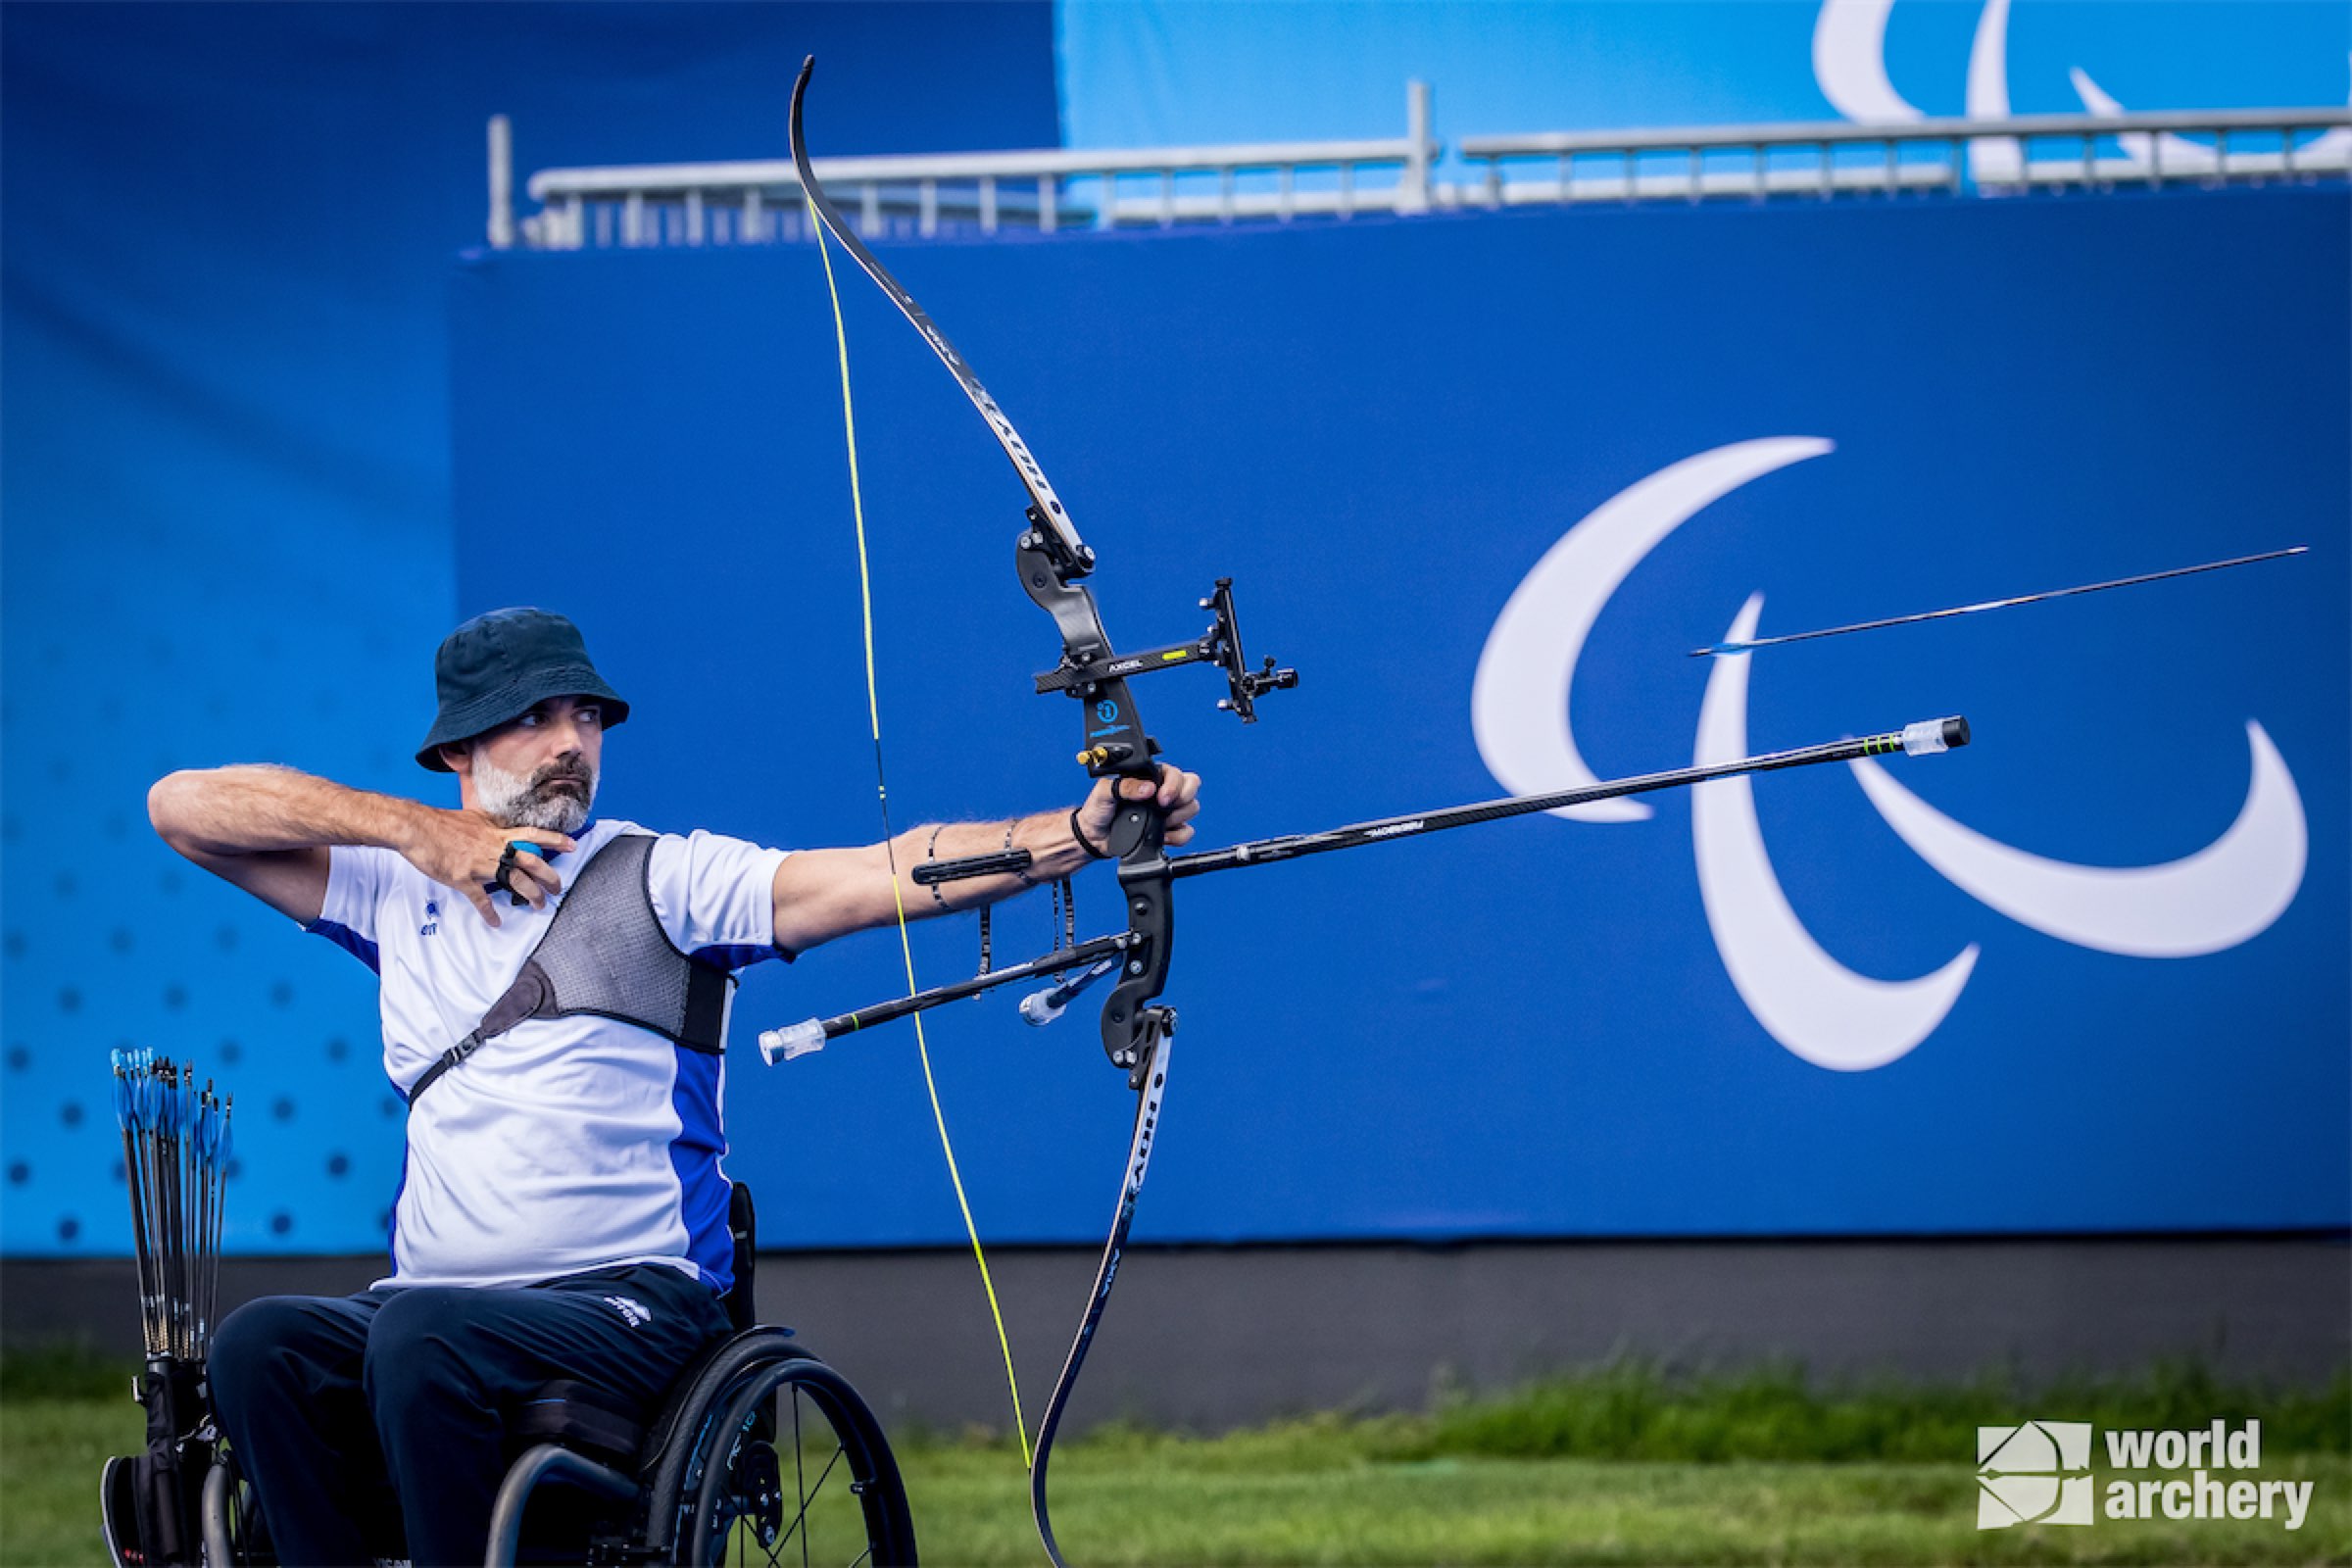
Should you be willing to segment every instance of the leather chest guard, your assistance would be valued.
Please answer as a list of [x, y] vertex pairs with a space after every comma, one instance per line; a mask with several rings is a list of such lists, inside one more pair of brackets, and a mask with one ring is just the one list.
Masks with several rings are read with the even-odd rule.
[[432, 1083], [491, 1040], [528, 1019], [589, 1014], [607, 1017], [651, 1031], [686, 1049], [714, 1055], [723, 1054], [723, 1027], [731, 976], [726, 969], [694, 958], [672, 944], [654, 910], [648, 878], [654, 836], [628, 833], [609, 841], [579, 871], [539, 943], [514, 981], [466, 1037], [431, 1064], [406, 1095], [412, 1105]]

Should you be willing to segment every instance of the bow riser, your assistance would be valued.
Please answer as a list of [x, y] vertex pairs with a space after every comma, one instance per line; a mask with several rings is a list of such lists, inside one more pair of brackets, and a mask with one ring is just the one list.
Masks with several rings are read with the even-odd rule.
[[[1150, 1005], [1165, 986], [1172, 947], [1172, 900], [1165, 849], [1166, 813], [1155, 796], [1140, 801], [1121, 799], [1103, 847], [1120, 861], [1120, 879], [1132, 944], [1125, 955], [1121, 975], [1101, 1014], [1101, 1037], [1109, 1061], [1129, 1073], [1131, 1087], [1141, 1091], [1158, 1041], [1174, 1029], [1173, 1010]], [[1082, 747], [1077, 758], [1093, 776], [1142, 780], [1157, 786], [1156, 742], [1145, 730], [1123, 675], [1089, 676], [1088, 671], [1108, 666], [1115, 659], [1090, 589], [1071, 581], [1068, 562], [1058, 559], [1052, 537], [1033, 527], [1017, 541], [1016, 565], [1023, 590], [1054, 618], [1066, 649], [1060, 669], [1071, 683], [1062, 688], [1082, 704]]]
[[1173, 924], [1172, 877], [1162, 845], [1164, 815], [1154, 807], [1149, 810], [1134, 808], [1120, 812], [1122, 825], [1132, 816], [1139, 819], [1137, 840], [1121, 862], [1119, 874], [1133, 945], [1128, 951], [1122, 976], [1104, 1004], [1101, 1022], [1102, 1044], [1111, 1063], [1128, 1071], [1130, 1087], [1141, 1091], [1158, 1054], [1157, 1048], [1176, 1028], [1174, 1008], [1151, 1004], [1164, 988], [1172, 950]]
[[[1016, 543], [1016, 568], [1022, 587], [1032, 600], [1052, 615], [1062, 638], [1064, 651], [1060, 666], [1075, 682], [1065, 689], [1086, 706], [1079, 760], [1094, 777], [1115, 776], [1156, 779], [1156, 769], [1151, 760], [1158, 746], [1145, 730], [1123, 676], [1091, 677], [1087, 672], [1109, 664], [1113, 652], [1091, 590], [1071, 580], [1078, 573], [1067, 558], [1059, 554], [1052, 537], [1035, 527], [1023, 532]], [[1029, 514], [1034, 522], [1039, 514], [1034, 506]], [[1113, 855], [1125, 853], [1114, 841]]]

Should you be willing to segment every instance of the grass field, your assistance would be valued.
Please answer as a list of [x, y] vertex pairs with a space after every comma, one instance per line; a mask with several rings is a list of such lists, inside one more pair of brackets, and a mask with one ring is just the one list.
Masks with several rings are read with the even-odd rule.
[[[2290, 1397], [2222, 1388], [2191, 1372], [2165, 1373], [2133, 1385], [2085, 1384], [2019, 1398], [2000, 1387], [1811, 1392], [1792, 1372], [1680, 1385], [1640, 1367], [1620, 1367], [1483, 1400], [1455, 1399], [1425, 1415], [1299, 1421], [1210, 1439], [1113, 1428], [1057, 1448], [1053, 1470], [1056, 1527], [1067, 1555], [1080, 1564], [1544, 1564], [2344, 1563], [2352, 1560], [2352, 1386]], [[2022, 1414], [2095, 1421], [2102, 1427], [2192, 1427], [2254, 1415], [2264, 1420], [2264, 1478], [2315, 1482], [2310, 1516], [2299, 1532], [2266, 1521], [2101, 1521], [2093, 1528], [1975, 1529], [1974, 1426]], [[15, 1565], [99, 1564], [94, 1487], [103, 1455], [129, 1451], [142, 1431], [123, 1369], [28, 1366], [0, 1367], [0, 1562]], [[1024, 1479], [1008, 1439], [901, 1433], [898, 1440], [925, 1558], [936, 1565], [1040, 1562]]]

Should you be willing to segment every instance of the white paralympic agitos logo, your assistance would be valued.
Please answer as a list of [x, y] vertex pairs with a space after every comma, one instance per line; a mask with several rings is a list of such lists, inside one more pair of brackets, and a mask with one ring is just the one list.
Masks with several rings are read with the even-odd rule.
[[[1898, 124], [1926, 118], [1891, 83], [1885, 60], [1885, 31], [1895, 0], [1822, 0], [1811, 49], [1816, 80], [1830, 102], [1844, 118], [1864, 124]], [[2007, 33], [2011, 0], [1983, 0], [1966, 72], [1965, 110], [1971, 120], [2004, 119], [2011, 116]], [[2132, 174], [2161, 171], [2170, 176], [2214, 172], [2220, 157], [2217, 147], [2168, 132], [2122, 134], [2116, 139]], [[1995, 184], [2015, 180], [2023, 171], [2023, 151], [2015, 137], [1977, 137], [1970, 146], [1971, 172], [1980, 182]], [[2121, 116], [2126, 110], [2081, 67], [2072, 67], [2068, 78], [2086, 113], [2103, 120]], [[2341, 158], [2352, 149], [2352, 129], [2338, 127], [2295, 146], [2295, 157], [2314, 165]]]
[[[2082, 947], [2129, 956], [2180, 958], [2241, 945], [2273, 924], [2298, 894], [2307, 860], [2307, 821], [2291, 773], [2262, 725], [2247, 721], [2251, 782], [2234, 823], [2202, 850], [2171, 862], [2120, 869], [2044, 858], [1987, 837], [1935, 809], [1868, 760], [1850, 763], [1870, 802], [1916, 855], [1977, 900], [2033, 929]], [[1755, 478], [1835, 449], [1821, 437], [1776, 437], [1730, 444], [1676, 463], [1622, 491], [1571, 527], [1543, 557], [1510, 597], [1490, 633], [1475, 675], [1471, 711], [1478, 748], [1493, 775], [1513, 794], [1562, 789], [1596, 781], [1578, 751], [1571, 722], [1572, 678], [1583, 644], [1610, 595], [1659, 541], [1707, 505]], [[1764, 844], [1747, 777], [1699, 785], [1691, 805], [1694, 847], [1705, 916], [1729, 975], [1749, 1009], [1772, 1037], [1802, 1059], [1838, 1071], [1877, 1068], [1909, 1053], [1942, 1023], [1970, 977], [1980, 953], [1973, 943], [1933, 973], [1906, 981], [1872, 979], [1842, 965], [1813, 939], [1784, 895]], [[1716, 659], [1701, 705], [1693, 762], [1702, 766], [1745, 755], [1748, 654]], [[1645, 803], [1620, 798], [1557, 809], [1552, 815], [1587, 822], [1637, 822], [1652, 815]], [[1764, 598], [1754, 594], [1736, 615], [1727, 642], [1754, 636]]]

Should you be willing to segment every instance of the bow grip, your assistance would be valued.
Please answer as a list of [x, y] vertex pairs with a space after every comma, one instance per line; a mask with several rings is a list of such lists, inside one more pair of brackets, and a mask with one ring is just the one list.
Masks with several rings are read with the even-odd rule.
[[1160, 771], [1154, 763], [1150, 773], [1120, 775], [1113, 787], [1117, 793], [1129, 777], [1154, 785], [1154, 795], [1144, 800], [1130, 800], [1122, 793], [1116, 794], [1117, 809], [1103, 843], [1108, 858], [1125, 863], [1161, 858], [1167, 814], [1155, 796]]

